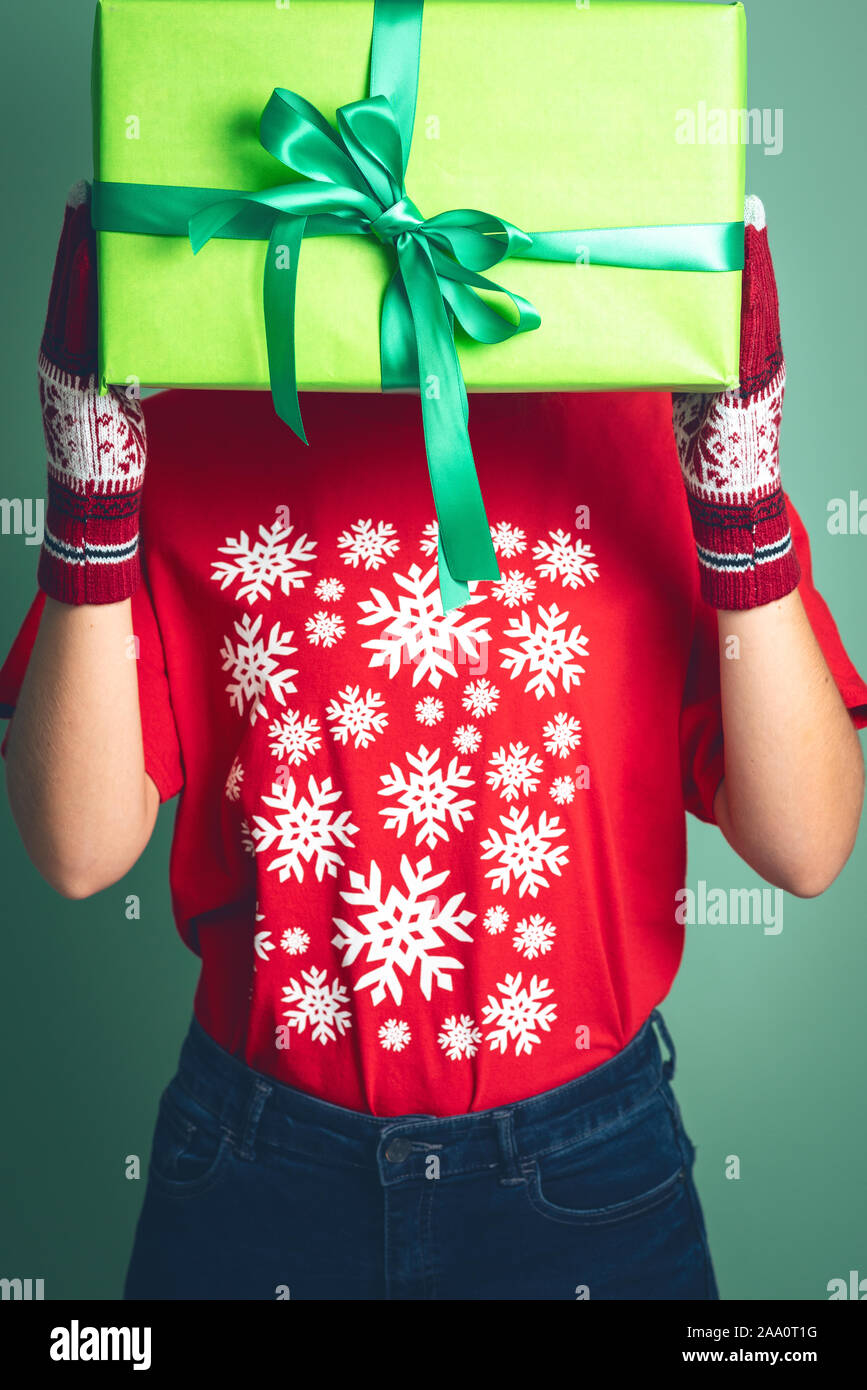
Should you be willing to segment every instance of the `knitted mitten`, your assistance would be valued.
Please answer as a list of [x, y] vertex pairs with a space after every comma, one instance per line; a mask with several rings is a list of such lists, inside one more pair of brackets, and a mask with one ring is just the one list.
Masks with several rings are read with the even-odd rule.
[[98, 394], [97, 365], [97, 298], [95, 240], [90, 217], [90, 186], [81, 180], [69, 192], [52, 280], [46, 321], [38, 359], [38, 383], [48, 464], [48, 500], [43, 544], [38, 569], [38, 586], [54, 599], [71, 604], [115, 603], [131, 595], [139, 583], [138, 519], [146, 452], [145, 424], [140, 400], [129, 398], [121, 388], [111, 387], [105, 397]]
[[674, 394], [673, 423], [698, 553], [702, 596], [712, 607], [732, 610], [759, 607], [786, 595], [798, 585], [801, 570], [793, 547], [780, 475], [778, 450], [785, 382], [785, 364], [781, 347], [777, 290], [769, 247], [763, 204], [751, 195], [745, 204], [745, 265], [743, 275], [739, 387], [719, 394]]

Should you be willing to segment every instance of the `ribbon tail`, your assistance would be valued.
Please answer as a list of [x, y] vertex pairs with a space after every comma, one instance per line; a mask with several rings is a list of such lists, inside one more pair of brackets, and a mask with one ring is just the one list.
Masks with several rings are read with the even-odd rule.
[[440, 571], [443, 603], [455, 608], [455, 585], [472, 580], [498, 579], [500, 574], [480, 490], [468, 434], [465, 390], [449, 319], [434, 266], [427, 248], [417, 238], [406, 236], [398, 246], [399, 265], [411, 311], [417, 349], [426, 452], [439, 529], [442, 560]]
[[297, 269], [301, 246], [305, 231], [306, 217], [293, 215], [279, 215], [274, 219], [266, 255], [263, 290], [264, 309], [270, 383], [274, 407], [277, 414], [303, 442], [307, 445], [298, 399], [295, 355], [295, 310]]

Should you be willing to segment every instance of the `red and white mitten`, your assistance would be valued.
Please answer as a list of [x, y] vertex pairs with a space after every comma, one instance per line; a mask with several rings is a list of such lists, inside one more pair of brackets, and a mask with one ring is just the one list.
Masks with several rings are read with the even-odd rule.
[[54, 599], [69, 604], [100, 604], [120, 601], [134, 593], [140, 578], [138, 543], [140, 501], [146, 455], [145, 423], [140, 401], [113, 386], [104, 397], [99, 395], [97, 373], [97, 297], [95, 240], [90, 217], [90, 186], [81, 180], [69, 192], [52, 280], [46, 321], [38, 359], [38, 384], [48, 462], [48, 505], [38, 571], [38, 586]]
[[768, 241], [764, 207], [757, 197], [749, 196], [745, 206], [745, 263], [743, 277], [739, 387], [719, 394], [673, 394], [673, 424], [698, 553], [702, 597], [718, 609], [739, 610], [762, 606], [788, 594], [800, 581], [800, 567], [793, 546], [780, 475], [779, 439], [786, 374], [780, 336], [778, 295]]

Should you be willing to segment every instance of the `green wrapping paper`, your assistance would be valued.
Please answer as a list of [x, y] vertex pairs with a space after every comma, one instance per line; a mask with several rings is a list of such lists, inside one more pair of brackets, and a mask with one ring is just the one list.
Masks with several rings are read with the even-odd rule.
[[[743, 216], [744, 146], [678, 143], [678, 112], [699, 107], [741, 110], [745, 103], [745, 21], [741, 5], [591, 2], [585, 9], [563, 0], [427, 0], [424, 13], [416, 120], [405, 183], [424, 216], [459, 207], [482, 208], [528, 231], [738, 221]], [[102, 0], [97, 9], [94, 43], [95, 177], [102, 181], [258, 190], [296, 178], [261, 147], [258, 120], [275, 86], [301, 92], [333, 125], [337, 107], [367, 96], [373, 0], [162, 0]], [[495, 267], [492, 278], [537, 308], [542, 326], [495, 345], [475, 344], [456, 329], [457, 352], [468, 391], [725, 387], [737, 378], [740, 274], [631, 269], [593, 264], [592, 250], [572, 263], [507, 259]], [[194, 257], [188, 239], [99, 231], [100, 378], [151, 386], [270, 387], [261, 295], [266, 242], [216, 238]], [[297, 384], [301, 390], [380, 390], [380, 304], [394, 265], [393, 250], [370, 236], [328, 236], [305, 239], [298, 273], [295, 332]]]

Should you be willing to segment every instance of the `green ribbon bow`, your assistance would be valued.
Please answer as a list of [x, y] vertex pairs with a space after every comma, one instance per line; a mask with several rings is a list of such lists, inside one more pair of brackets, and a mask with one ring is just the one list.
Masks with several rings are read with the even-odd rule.
[[[375, 0], [368, 97], [338, 108], [336, 132], [315, 107], [296, 92], [274, 89], [260, 120], [260, 142], [279, 162], [307, 178], [257, 192], [93, 182], [92, 217], [96, 229], [176, 235], [187, 233], [195, 254], [214, 236], [268, 239], [264, 276], [264, 310], [271, 391], [276, 412], [306, 444], [297, 391], [294, 330], [297, 267], [304, 236], [368, 234], [395, 248], [396, 266], [383, 298], [380, 338], [382, 390], [419, 389], [421, 399], [425, 445], [438, 526], [438, 566], [443, 612], [460, 606], [469, 596], [468, 581], [500, 578], [469, 441], [467, 395], [454, 340], [454, 319], [474, 341], [493, 344], [538, 327], [542, 319], [531, 303], [478, 273], [511, 256], [575, 262], [577, 246], [586, 246], [594, 263], [668, 269], [735, 270], [743, 266], [743, 222], [731, 223], [528, 233], [500, 217], [464, 207], [425, 218], [405, 190], [405, 176], [414, 128], [424, 0]], [[478, 289], [506, 295], [518, 313], [517, 322], [511, 322], [477, 296]]]

